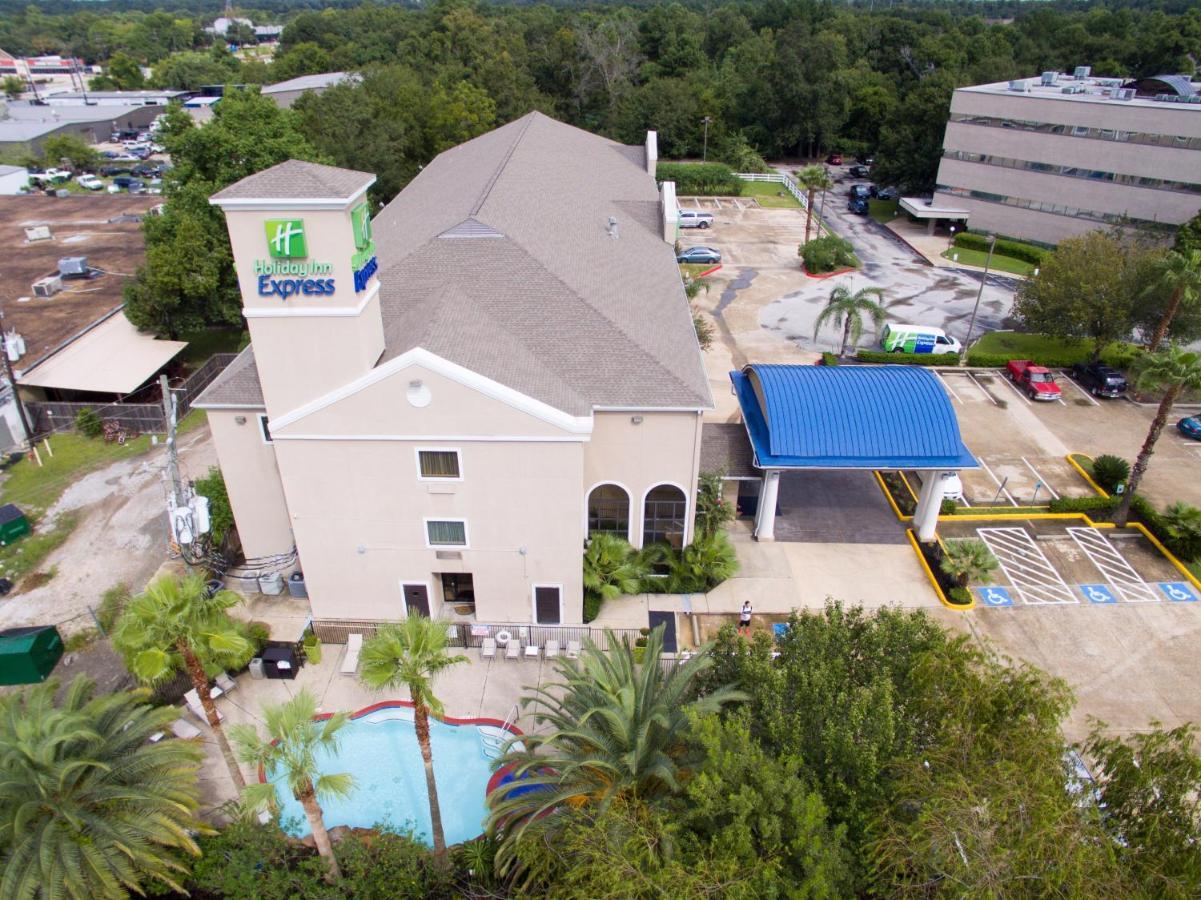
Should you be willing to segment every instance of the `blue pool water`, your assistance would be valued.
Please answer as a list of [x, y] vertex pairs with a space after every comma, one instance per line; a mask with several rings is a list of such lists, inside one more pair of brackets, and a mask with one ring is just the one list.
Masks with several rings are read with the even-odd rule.
[[[326, 828], [342, 825], [367, 828], [385, 822], [398, 829], [408, 829], [432, 845], [428, 797], [422, 760], [414, 729], [412, 708], [399, 707], [376, 710], [352, 720], [340, 731], [340, 753], [335, 757], [320, 753], [318, 763], [322, 773], [351, 773], [357, 785], [351, 796], [343, 799], [321, 798]], [[487, 726], [445, 724], [430, 718], [431, 744], [443, 826], [448, 846], [480, 836], [486, 816], [486, 790], [491, 773], [489, 760], [484, 754], [479, 730], [498, 731]], [[302, 808], [285, 786], [277, 788], [281, 803], [281, 819], [293, 819], [291, 833], [300, 838], [311, 832]]]

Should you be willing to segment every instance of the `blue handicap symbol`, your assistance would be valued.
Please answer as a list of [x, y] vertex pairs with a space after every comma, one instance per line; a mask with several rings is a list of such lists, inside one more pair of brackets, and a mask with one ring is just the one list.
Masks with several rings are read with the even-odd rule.
[[1085, 599], [1092, 603], [1105, 604], [1112, 604], [1117, 603], [1117, 599], [1112, 590], [1108, 585], [1100, 584], [1082, 584], [1078, 586]]
[[979, 587], [976, 591], [981, 601], [986, 605], [995, 607], [1012, 606], [1013, 600], [1010, 594], [1005, 588], [997, 587]]
[[1180, 582], [1159, 582], [1158, 586], [1168, 599], [1175, 602], [1197, 602], [1198, 598], [1192, 587], [1189, 584]]

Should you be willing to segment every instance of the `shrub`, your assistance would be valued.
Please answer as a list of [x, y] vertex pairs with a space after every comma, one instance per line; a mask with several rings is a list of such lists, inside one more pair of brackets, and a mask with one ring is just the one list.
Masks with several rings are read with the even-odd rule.
[[860, 264], [858, 259], [854, 254], [852, 245], [847, 241], [835, 235], [826, 235], [809, 241], [798, 248], [798, 255], [802, 258], [805, 269], [809, 274], [821, 274], [847, 268], [857, 268]]
[[103, 422], [95, 410], [89, 407], [85, 407], [76, 414], [74, 422], [77, 430], [88, 438], [99, 438], [103, 432]]
[[742, 193], [743, 183], [729, 166], [718, 163], [683, 163], [661, 162], [657, 164], [656, 177], [658, 181], [675, 181], [677, 193], [681, 195], [738, 196]]
[[1161, 516], [1163, 532], [1166, 538], [1165, 543], [1174, 554], [1184, 561], [1191, 562], [1201, 557], [1201, 509], [1182, 502], [1176, 502], [1168, 507]]
[[724, 481], [722, 473], [701, 473], [699, 477], [694, 520], [697, 536], [710, 537], [735, 518], [735, 511], [732, 505], [723, 498]]
[[[715, 335], [715, 329], [711, 322], [707, 319], [697, 310], [693, 308], [692, 315], [694, 328], [699, 345], [702, 351], [706, 351], [711, 348]], [[697, 282], [689, 282], [694, 285]]]
[[951, 578], [957, 580], [959, 587], [965, 587], [970, 583], [988, 584], [992, 578], [992, 572], [998, 568], [998, 561], [984, 542], [976, 539], [963, 539], [947, 542], [940, 564], [941, 571]]
[[[1002, 239], [997, 240], [994, 249], [995, 254], [1012, 258], [1037, 266], [1043, 263], [1050, 251], [1019, 242]], [[988, 251], [990, 241], [987, 236], [970, 232], [963, 232], [956, 235], [954, 241], [955, 246], [986, 252]]]
[[584, 621], [591, 621], [598, 614], [603, 601], [639, 592], [646, 573], [640, 557], [626, 540], [612, 534], [596, 533], [590, 535], [588, 546], [583, 555], [583, 581], [585, 593]]
[[210, 540], [214, 546], [222, 546], [226, 536], [235, 524], [223, 476], [218, 467], [210, 467], [206, 476], [193, 482], [196, 492], [209, 500]]
[[1063, 513], [1076, 512], [1088, 514], [1096, 512], [1107, 513], [1114, 510], [1119, 499], [1111, 497], [1089, 496], [1091, 497], [1062, 497], [1050, 500], [1048, 507], [1051, 513]]
[[948, 592], [947, 596], [948, 602], [957, 605], [970, 606], [972, 603], [972, 598], [969, 590], [964, 587], [954, 587]]
[[1115, 493], [1118, 485], [1125, 483], [1130, 474], [1130, 464], [1122, 458], [1109, 454], [1097, 456], [1092, 465], [1092, 476], [1095, 482], [1104, 490], [1109, 493]]
[[670, 591], [674, 593], [690, 593], [707, 592], [736, 573], [739, 566], [734, 548], [725, 534], [720, 532], [708, 536], [697, 535], [691, 544], [678, 553], [673, 553], [672, 571], [668, 580]]
[[953, 515], [957, 513], [958, 505], [955, 500], [944, 497], [940, 504], [940, 515]]
[[106, 590], [102, 596], [96, 615], [99, 625], [106, 633], [111, 632], [131, 595], [128, 585], [122, 582]]
[[836, 354], [828, 352], [822, 352], [821, 357], [821, 364], [825, 366], [836, 366], [840, 364], [839, 358]]
[[1015, 353], [1010, 354], [985, 352], [970, 350], [967, 357], [968, 366], [987, 368], [1003, 368], [1011, 359], [1028, 359], [1035, 364], [1053, 368], [1069, 368], [1074, 365], [1088, 360], [1089, 354], [1087, 350], [1029, 354]]
[[920, 354], [908, 353], [899, 353], [859, 349], [856, 353], [856, 359], [861, 362], [874, 363], [933, 366], [953, 366], [958, 364], [958, 355], [954, 353], [935, 354], [931, 353]]
[[265, 622], [254, 620], [246, 624], [244, 631], [244, 637], [252, 643], [256, 647], [255, 654], [257, 655], [270, 639], [270, 626]]

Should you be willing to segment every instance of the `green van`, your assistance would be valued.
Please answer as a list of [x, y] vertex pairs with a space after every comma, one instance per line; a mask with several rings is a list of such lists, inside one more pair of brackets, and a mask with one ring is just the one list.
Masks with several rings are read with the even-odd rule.
[[885, 325], [881, 333], [881, 347], [885, 352], [926, 353], [959, 353], [962, 347], [959, 341], [947, 335], [943, 329], [931, 326], [889, 323]]

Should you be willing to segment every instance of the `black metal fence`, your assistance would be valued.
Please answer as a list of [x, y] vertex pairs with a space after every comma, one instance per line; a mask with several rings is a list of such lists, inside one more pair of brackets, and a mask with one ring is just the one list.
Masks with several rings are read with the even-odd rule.
[[[480, 624], [464, 622], [447, 623], [451, 646], [478, 649], [486, 638], [495, 638], [498, 633], [506, 632], [523, 646], [532, 645], [544, 647], [548, 640], [557, 640], [562, 651], [570, 640], [581, 644], [590, 639], [602, 650], [610, 649], [609, 634], [617, 641], [627, 638], [632, 644], [642, 634], [641, 630], [632, 628], [606, 629], [583, 625], [577, 626], [521, 624]], [[383, 622], [363, 620], [314, 620], [313, 629], [323, 643], [346, 644], [350, 634], [361, 634], [366, 638], [373, 636]]]
[[[86, 408], [95, 411], [101, 420], [119, 422], [125, 430], [136, 433], [164, 433], [166, 428], [162, 403], [119, 403], [103, 404], [74, 402], [30, 401], [25, 406], [35, 436], [41, 436], [74, 428], [76, 416]], [[195, 400], [238, 355], [231, 352], [212, 355], [206, 363], [176, 386], [171, 387], [172, 393], [177, 397], [178, 415], [180, 419], [190, 411]]]

